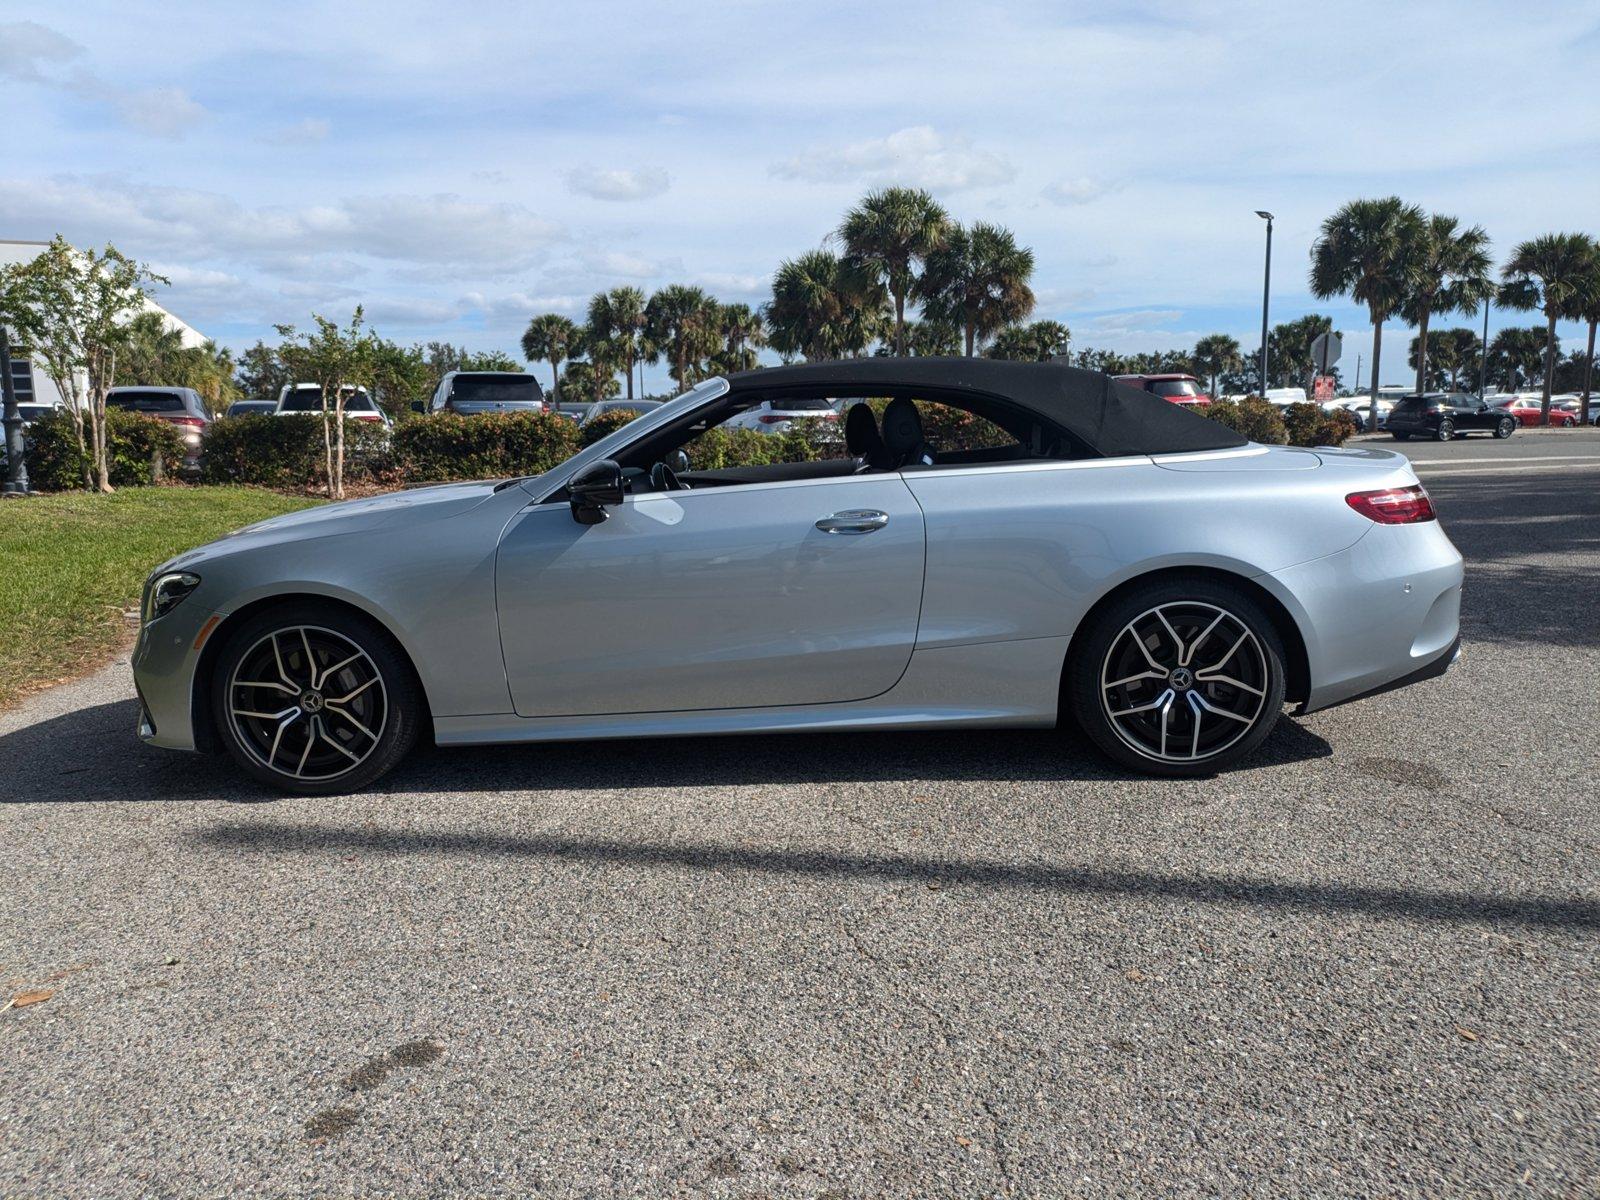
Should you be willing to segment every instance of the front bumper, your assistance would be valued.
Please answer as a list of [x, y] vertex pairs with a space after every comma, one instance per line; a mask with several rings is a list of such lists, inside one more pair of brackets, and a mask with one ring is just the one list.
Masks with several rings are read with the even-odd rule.
[[194, 677], [204, 645], [200, 638], [214, 612], [206, 605], [193, 603], [193, 595], [166, 614], [141, 628], [132, 659], [135, 686], [141, 705], [138, 735], [149, 744], [171, 749], [196, 750], [193, 715]]

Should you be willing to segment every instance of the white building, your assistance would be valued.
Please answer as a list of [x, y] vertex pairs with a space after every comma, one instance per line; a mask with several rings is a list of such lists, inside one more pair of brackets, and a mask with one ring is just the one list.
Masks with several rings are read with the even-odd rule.
[[[37, 367], [13, 345], [12, 371], [18, 402], [60, 405], [64, 399], [41, 365]], [[34, 259], [48, 246], [48, 242], [0, 239], [0, 267], [26, 264]], [[145, 304], [145, 310], [159, 313], [164, 319], [167, 328], [178, 333], [185, 348], [199, 347], [207, 340], [204, 335], [147, 298]]]

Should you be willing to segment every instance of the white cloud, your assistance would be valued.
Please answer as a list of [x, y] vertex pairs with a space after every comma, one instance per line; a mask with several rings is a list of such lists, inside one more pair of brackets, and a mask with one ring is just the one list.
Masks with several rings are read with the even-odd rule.
[[107, 93], [107, 97], [128, 126], [153, 137], [177, 139], [207, 116], [207, 110], [178, 88], [159, 88], [125, 93]]
[[328, 119], [308, 117], [297, 122], [277, 128], [264, 136], [262, 140], [270, 144], [285, 146], [314, 144], [325, 140], [332, 129]]
[[606, 251], [585, 256], [584, 265], [587, 270], [596, 274], [637, 279], [650, 279], [671, 270], [681, 270], [682, 263], [677, 262], [665, 263], [637, 254], [619, 251]]
[[1113, 186], [1105, 182], [1085, 177], [1069, 179], [1053, 182], [1042, 189], [1041, 196], [1055, 204], [1065, 206], [1073, 206], [1087, 204], [1113, 190]]
[[567, 189], [572, 192], [598, 199], [617, 202], [640, 201], [663, 195], [671, 187], [671, 178], [664, 169], [602, 169], [586, 165], [570, 169], [566, 175]]
[[941, 134], [928, 124], [902, 129], [887, 136], [838, 147], [813, 147], [771, 168], [772, 173], [781, 178], [824, 183], [903, 184], [946, 192], [1007, 183], [1015, 177], [1015, 167], [1000, 155], [976, 148], [967, 136]]
[[40, 68], [42, 64], [55, 64], [77, 57], [85, 51], [82, 46], [56, 31], [32, 21], [0, 23], [0, 79], [39, 83], [49, 82], [47, 75]]

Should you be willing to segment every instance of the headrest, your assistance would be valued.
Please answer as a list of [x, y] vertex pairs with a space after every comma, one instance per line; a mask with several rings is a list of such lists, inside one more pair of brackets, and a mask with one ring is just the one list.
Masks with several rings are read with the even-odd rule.
[[870, 459], [880, 456], [884, 448], [875, 415], [868, 404], [859, 402], [850, 406], [846, 413], [845, 428], [845, 437], [847, 449], [852, 456]]
[[883, 415], [882, 437], [885, 446], [897, 465], [905, 465], [920, 456], [924, 449], [923, 429], [918, 409], [912, 400], [901, 397], [890, 401]]

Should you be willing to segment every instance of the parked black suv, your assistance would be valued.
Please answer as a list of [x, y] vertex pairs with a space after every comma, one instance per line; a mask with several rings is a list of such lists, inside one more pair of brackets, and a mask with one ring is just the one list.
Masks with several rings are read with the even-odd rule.
[[1473, 432], [1485, 432], [1502, 439], [1510, 436], [1517, 428], [1517, 420], [1510, 415], [1494, 409], [1477, 397], [1466, 393], [1438, 392], [1407, 396], [1396, 402], [1386, 421], [1386, 427], [1396, 440], [1404, 441], [1415, 435], [1444, 441]]

